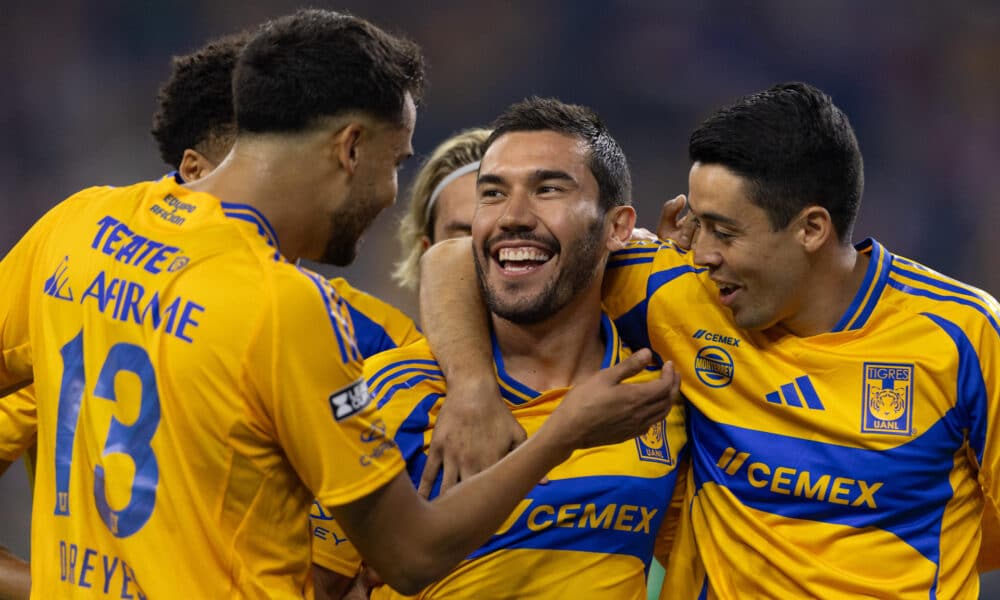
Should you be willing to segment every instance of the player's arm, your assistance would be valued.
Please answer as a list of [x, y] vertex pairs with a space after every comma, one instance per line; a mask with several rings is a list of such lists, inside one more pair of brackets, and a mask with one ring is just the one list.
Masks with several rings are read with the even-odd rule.
[[325, 568], [313, 562], [313, 578], [316, 600], [340, 600], [344, 599], [353, 586], [355, 579]]
[[[30, 568], [28, 563], [9, 552], [6, 548], [0, 546], [0, 600], [27, 600], [30, 595]], [[6, 468], [2, 463], [0, 468]]]
[[679, 379], [669, 364], [663, 370], [663, 378], [639, 383], [620, 383], [645, 368], [652, 361], [649, 351], [640, 351], [614, 367], [597, 373], [572, 390], [535, 436], [498, 464], [429, 503], [417, 494], [403, 468], [403, 461], [393, 443], [378, 426], [359, 363], [348, 358], [350, 325], [328, 308], [336, 305], [335, 293], [321, 279], [292, 277], [283, 269], [285, 280], [262, 293], [245, 369], [257, 392], [251, 400], [266, 419], [261, 426], [273, 431], [288, 460], [321, 505], [328, 508], [363, 557], [392, 588], [413, 593], [440, 577], [487, 539], [540, 478], [577, 448], [617, 443], [634, 437], [665, 416], [678, 396]]
[[440, 469], [444, 469], [441, 487], [442, 494], [456, 482], [466, 479], [493, 464], [525, 439], [525, 433], [503, 401], [495, 380], [486, 308], [480, 294], [472, 254], [471, 237], [441, 241], [430, 248], [421, 259], [420, 308], [424, 331], [448, 382], [448, 396], [436, 423], [419, 489], [424, 496], [428, 496]]
[[403, 593], [415, 593], [447, 572], [492, 535], [521, 499], [554, 467], [567, 458], [576, 449], [621, 442], [639, 435], [659, 419], [664, 418], [671, 402], [677, 401], [679, 380], [669, 364], [665, 366], [663, 378], [641, 383], [622, 383], [623, 379], [638, 373], [650, 363], [652, 353], [643, 349], [616, 366], [599, 372], [575, 387], [538, 432], [492, 467], [466, 480], [433, 502], [427, 502], [418, 495], [404, 473], [399, 473], [386, 485], [365, 497], [332, 509], [334, 516], [364, 557], [389, 585]]

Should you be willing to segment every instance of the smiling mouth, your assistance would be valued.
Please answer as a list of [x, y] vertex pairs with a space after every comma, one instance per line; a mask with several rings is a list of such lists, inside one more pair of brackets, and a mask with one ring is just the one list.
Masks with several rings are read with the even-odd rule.
[[522, 246], [518, 247], [507, 247], [501, 248], [495, 252], [494, 258], [504, 273], [514, 275], [529, 273], [539, 268], [553, 258], [554, 253], [534, 246]]

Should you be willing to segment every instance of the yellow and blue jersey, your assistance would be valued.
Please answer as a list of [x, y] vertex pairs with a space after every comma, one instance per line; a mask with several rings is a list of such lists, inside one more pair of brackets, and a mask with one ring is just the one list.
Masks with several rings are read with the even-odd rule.
[[870, 238], [857, 247], [868, 262], [867, 275], [850, 306], [831, 332], [800, 338], [779, 330], [751, 331], [736, 328], [730, 312], [717, 303], [718, 290], [688, 253], [670, 243], [636, 243], [611, 257], [605, 281], [605, 301], [626, 339], [636, 345], [648, 343], [661, 357], [672, 359], [682, 373], [682, 391], [689, 400], [688, 421], [692, 461], [686, 507], [661, 598], [814, 597], [977, 598], [977, 555], [985, 566], [996, 562], [996, 539], [983, 541], [981, 524], [995, 522], [1000, 512], [1000, 446], [995, 429], [1000, 419], [1000, 313], [995, 298], [894, 254]]
[[286, 262], [279, 253], [277, 236], [265, 217], [250, 206], [227, 203], [164, 179], [121, 188], [88, 188], [46, 214], [0, 263], [6, 293], [0, 296], [0, 389], [35, 378], [38, 455], [32, 522], [32, 595], [37, 598], [102, 597], [111, 593], [141, 597], [298, 597], [311, 594], [308, 510], [314, 497], [327, 507], [356, 501], [387, 483], [405, 466], [397, 450], [370, 442], [374, 407], [369, 405], [348, 306], [328, 280]]
[[[673, 519], [665, 519], [675, 488], [679, 464], [686, 460], [686, 440], [682, 407], [675, 407], [666, 420], [652, 427], [646, 435], [620, 444], [578, 451], [548, 474], [548, 483], [537, 485], [517, 507], [493, 537], [445, 577], [416, 596], [420, 598], [456, 597], [469, 598], [646, 598], [645, 576], [656, 546], [658, 558], [670, 551]], [[393, 439], [407, 461], [407, 469], [415, 486], [419, 484], [433, 429], [447, 392], [443, 375], [425, 341], [408, 347], [381, 354], [364, 364], [367, 384], [379, 409], [380, 424]], [[559, 405], [569, 388], [536, 391], [513, 378], [505, 369], [502, 355], [494, 342], [494, 355], [497, 380], [510, 410], [530, 437]], [[313, 526], [322, 528], [330, 542], [313, 561], [344, 574], [352, 574], [359, 564], [357, 555], [330, 517], [315, 509]], [[602, 324], [606, 348], [603, 367], [611, 366], [628, 354], [607, 316]], [[374, 590], [372, 598], [401, 598], [387, 586]], [[636, 379], [658, 377], [658, 372], [645, 372]], [[441, 474], [430, 497], [438, 495]]]

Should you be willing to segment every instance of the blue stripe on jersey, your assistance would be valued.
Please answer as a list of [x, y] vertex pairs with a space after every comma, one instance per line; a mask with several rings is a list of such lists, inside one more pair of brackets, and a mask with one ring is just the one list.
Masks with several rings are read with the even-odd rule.
[[[616, 327], [621, 337], [626, 339], [631, 348], [648, 348], [652, 350], [648, 334], [647, 321], [648, 297], [614, 321]], [[662, 358], [653, 350], [654, 362], [660, 365], [664, 364]]]
[[920, 436], [900, 446], [881, 451], [820, 442], [713, 422], [689, 403], [687, 412], [695, 491], [710, 483], [725, 487], [743, 504], [754, 509], [786, 517], [863, 528], [877, 528], [894, 534], [934, 563], [938, 564], [941, 527], [946, 505], [953, 495], [948, 476], [954, 466], [954, 455], [964, 443], [963, 431], [955, 425], [957, 417], [952, 410]]
[[639, 264], [652, 263], [655, 257], [652, 256], [648, 257], [644, 257], [619, 260], [609, 260], [606, 268], [614, 268], [634, 265]]
[[266, 230], [273, 242], [275, 247], [279, 247], [279, 243], [278, 237], [273, 227], [265, 216], [257, 209], [249, 205], [237, 203], [221, 202], [222, 209], [228, 213], [244, 212], [252, 214], [259, 226]]
[[700, 273], [706, 271], [708, 268], [698, 268], [688, 265], [682, 265], [658, 272], [651, 275], [648, 280], [646, 294], [647, 299], [653, 296], [660, 288], [681, 276], [688, 273]]
[[521, 549], [564, 550], [616, 554], [636, 557], [647, 565], [652, 553], [656, 534], [661, 524], [677, 474], [676, 470], [664, 477], [652, 478], [606, 475], [552, 480], [543, 485], [538, 485], [526, 496], [530, 504], [516, 518], [508, 530], [493, 537], [468, 557], [473, 559], [498, 550]]
[[[540, 393], [521, 383], [508, 374], [505, 369], [504, 362], [495, 334], [491, 333], [491, 339], [493, 356], [496, 367], [497, 375], [501, 384], [501, 395], [509, 401], [517, 405], [523, 404], [526, 402], [539, 396]], [[503, 385], [509, 387], [510, 391], [503, 389]]]
[[316, 275], [300, 267], [298, 271], [308, 277], [316, 286], [319, 291], [325, 305], [329, 319], [337, 341], [341, 356], [341, 361], [346, 364], [350, 362], [347, 352], [347, 346], [350, 344], [345, 344], [341, 327], [331, 305], [329, 295], [320, 278]]
[[798, 385], [800, 389], [808, 407], [815, 410], [824, 410], [824, 406], [821, 401], [810, 379], [806, 376], [799, 376], [795, 381]]
[[957, 377], [957, 394], [956, 409], [959, 414], [959, 428], [968, 430], [969, 443], [976, 455], [978, 462], [982, 464], [988, 426], [987, 397], [986, 387], [978, 354], [969, 339], [958, 325], [938, 315], [922, 313], [945, 331], [954, 342], [958, 351], [959, 363]]
[[934, 293], [927, 290], [912, 287], [894, 278], [889, 278], [888, 285], [907, 294], [929, 298], [935, 300], [952, 302], [973, 308], [987, 318], [996, 333], [1000, 336], [1000, 325], [990, 312], [980, 304], [962, 297], [949, 296]]
[[383, 375], [392, 370], [408, 365], [421, 365], [427, 367], [432, 367], [440, 371], [440, 366], [435, 360], [429, 359], [412, 359], [408, 360], [404, 360], [391, 363], [384, 367], [368, 378], [367, 383], [369, 390], [371, 390], [375, 382], [380, 379]]
[[[398, 362], [391, 365], [392, 369], [400, 369], [391, 373], [376, 384], [380, 374], [388, 369], [380, 370], [378, 374], [369, 378], [367, 384], [372, 397], [377, 398], [383, 393], [383, 389], [387, 386], [402, 381], [406, 383], [413, 383], [414, 375], [420, 376], [425, 375], [437, 379], [443, 380], [445, 376], [435, 361], [424, 361], [411, 360]], [[434, 366], [407, 366], [421, 363], [432, 363]], [[379, 406], [381, 407], [387, 399], [380, 399]], [[422, 377], [421, 382], [429, 377]]]
[[698, 596], [698, 600], [707, 600], [708, 596], [708, 578], [707, 573], [703, 578], [703, 585], [700, 592]]
[[[404, 380], [395, 380], [399, 382], [387, 388], [382, 396], [378, 398], [376, 405], [380, 410], [388, 401], [390, 401], [396, 392], [410, 388], [424, 381], [433, 381], [444, 382], [443, 374], [435, 375], [431, 373], [422, 373]], [[378, 397], [373, 393], [372, 398]]]
[[[415, 488], [419, 488], [424, 466], [427, 459], [424, 449], [424, 436], [429, 426], [429, 413], [442, 396], [441, 394], [431, 393], [426, 396], [417, 404], [406, 418], [400, 425], [394, 437], [396, 443], [407, 465], [408, 474]], [[438, 474], [430, 499], [434, 498], [439, 491], [443, 469]]]
[[663, 244], [656, 242], [651, 242], [651, 245], [638, 247], [631, 247], [624, 249], [615, 251], [611, 253], [610, 258], [613, 259], [626, 255], [650, 253], [655, 254], [659, 249], [663, 247]]
[[610, 367], [618, 362], [617, 358], [619, 353], [620, 342], [616, 335], [614, 327], [610, 319], [606, 314], [602, 313], [601, 318], [601, 325], [602, 335], [605, 345], [605, 353], [602, 362], [601, 368], [605, 369]]
[[365, 314], [355, 308], [349, 303], [345, 301], [347, 307], [354, 325], [356, 339], [361, 356], [367, 358], [386, 350], [397, 348], [396, 344], [381, 325], [375, 322]]
[[[984, 304], [988, 314], [996, 318], [1000, 318], [996, 311], [992, 309], [993, 305], [989, 298], [962, 285], [958, 282], [944, 277], [936, 278], [931, 275], [917, 272], [894, 265], [892, 271], [893, 273], [913, 280], [918, 281], [942, 291], [950, 292], [972, 298]], [[914, 262], [909, 264], [919, 268]]]
[[[874, 238], [869, 238], [856, 245], [855, 249], [861, 254], [870, 249], [870, 261], [863, 281], [850, 305], [831, 332], [837, 332], [847, 329], [857, 329], [863, 326], [874, 309], [885, 283], [888, 269], [884, 263], [888, 258], [888, 254]], [[869, 302], [864, 303], [866, 296]]]

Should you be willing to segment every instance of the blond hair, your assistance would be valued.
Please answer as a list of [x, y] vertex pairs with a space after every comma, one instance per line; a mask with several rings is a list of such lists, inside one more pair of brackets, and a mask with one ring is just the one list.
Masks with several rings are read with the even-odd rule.
[[419, 281], [419, 261], [424, 252], [423, 241], [424, 235], [434, 243], [433, 232], [436, 216], [434, 207], [428, 215], [427, 206], [433, 192], [443, 179], [461, 167], [478, 161], [482, 158], [483, 146], [492, 130], [478, 128], [461, 131], [441, 143], [424, 163], [416, 175], [410, 190], [407, 212], [399, 224], [397, 235], [402, 251], [402, 258], [397, 262], [392, 277], [402, 286], [416, 291]]

